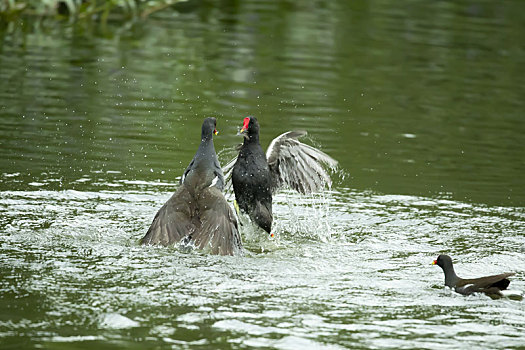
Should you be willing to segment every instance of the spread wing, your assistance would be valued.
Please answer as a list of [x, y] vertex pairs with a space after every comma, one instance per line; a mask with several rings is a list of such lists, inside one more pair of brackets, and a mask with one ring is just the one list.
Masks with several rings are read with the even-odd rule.
[[306, 131], [290, 131], [280, 135], [272, 141], [266, 153], [266, 156], [273, 179], [274, 191], [281, 187], [288, 187], [304, 194], [322, 190], [326, 186], [330, 187], [332, 183], [330, 176], [327, 171], [326, 166], [333, 168], [339, 163], [327, 154], [313, 147], [298, 141], [298, 138], [307, 135]]
[[204, 189], [196, 198], [192, 197], [186, 186], [181, 185], [173, 195], [158, 211], [147, 233], [141, 240], [141, 244], [160, 245], [168, 246], [181, 242], [186, 245], [190, 245], [217, 255], [232, 255], [242, 253], [242, 242], [238, 231], [236, 219], [232, 210], [229, 206], [220, 190], [214, 186]]
[[[191, 236], [190, 243], [203, 250], [209, 251], [213, 254], [224, 255], [235, 255], [242, 252], [242, 244], [238, 229], [237, 221], [233, 212], [220, 190], [215, 187], [209, 187], [202, 192], [197, 200], [200, 216], [201, 226]], [[205, 205], [198, 203], [206, 203]]]
[[195, 225], [192, 221], [191, 216], [192, 211], [188, 203], [191, 203], [191, 195], [185, 186], [180, 186], [172, 196], [158, 211], [150, 227], [145, 236], [141, 239], [141, 244], [162, 245], [167, 246], [177, 243], [196, 229]]

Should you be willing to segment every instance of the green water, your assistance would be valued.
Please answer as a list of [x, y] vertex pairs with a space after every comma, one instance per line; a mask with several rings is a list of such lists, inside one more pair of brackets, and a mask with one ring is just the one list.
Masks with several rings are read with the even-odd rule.
[[[460, 277], [515, 271], [510, 288], [525, 291], [525, 121], [525, 3], [521, 1], [404, 1], [271, 2], [271, 1], [190, 2], [180, 10], [168, 9], [148, 19], [131, 22], [111, 21], [105, 26], [89, 22], [68, 23], [30, 19], [0, 24], [0, 348], [280, 348], [519, 348], [525, 345], [525, 302], [483, 296], [463, 297], [443, 288], [443, 272], [429, 263], [443, 252], [454, 257]], [[169, 198], [198, 145], [203, 117], [217, 116], [219, 133], [214, 142], [223, 164], [232, 154], [226, 150], [240, 141], [236, 134], [246, 114], [259, 118], [263, 148], [282, 131], [307, 129], [308, 141], [341, 162], [331, 191], [307, 197], [284, 191], [275, 198], [276, 239], [267, 241], [245, 228], [243, 234], [248, 251], [245, 257], [219, 257], [137, 245], [159, 207]]]

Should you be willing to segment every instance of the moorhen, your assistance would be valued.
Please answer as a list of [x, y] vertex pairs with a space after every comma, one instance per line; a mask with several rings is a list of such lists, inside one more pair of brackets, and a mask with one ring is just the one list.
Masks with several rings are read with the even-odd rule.
[[224, 184], [224, 177], [213, 145], [213, 134], [217, 134], [215, 118], [206, 118], [202, 125], [201, 142], [195, 155], [182, 176], [180, 186], [168, 201], [158, 211], [148, 231], [141, 241], [142, 244], [163, 245], [168, 246], [179, 242], [186, 246], [191, 246], [220, 255], [232, 255], [242, 252], [242, 245], [235, 216], [233, 211], [228, 204], [222, 192]]
[[448, 255], [439, 255], [437, 259], [433, 261], [432, 265], [438, 265], [443, 269], [445, 276], [445, 285], [453, 289], [457, 292], [464, 295], [469, 295], [475, 293], [483, 293], [493, 297], [499, 297], [503, 296], [501, 291], [507, 289], [511, 281], [507, 277], [514, 275], [514, 273], [506, 273], [472, 279], [463, 279], [457, 276], [454, 270], [452, 260]]
[[306, 131], [289, 131], [284, 133], [272, 140], [265, 155], [259, 141], [259, 124], [255, 116], [244, 117], [242, 129], [238, 132], [244, 136], [244, 141], [240, 147], [238, 156], [224, 167], [225, 173], [231, 172], [231, 179], [238, 209], [247, 214], [255, 224], [271, 234], [272, 222], [272, 194], [282, 187], [289, 187], [303, 194], [321, 190], [326, 185], [331, 187], [331, 179], [323, 165], [327, 165], [332, 168], [337, 165], [337, 161], [318, 149], [300, 142], [298, 138], [306, 135]]

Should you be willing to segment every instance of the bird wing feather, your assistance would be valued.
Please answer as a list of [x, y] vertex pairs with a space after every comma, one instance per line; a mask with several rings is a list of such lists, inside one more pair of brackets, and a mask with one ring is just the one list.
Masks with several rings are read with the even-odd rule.
[[224, 166], [223, 165], [222, 169], [224, 176], [224, 183], [225, 183], [224, 187], [224, 191], [227, 193], [231, 193], [232, 191], [232, 175], [234, 166], [237, 161], [238, 155], [238, 153], [235, 157]]
[[191, 236], [190, 244], [192, 244], [197, 248], [209, 251], [213, 254], [224, 255], [235, 255], [242, 252], [242, 244], [238, 229], [237, 221], [233, 212], [220, 190], [215, 187], [209, 187], [200, 193], [197, 203], [206, 203], [206, 205], [200, 204], [197, 209], [200, 214], [200, 218], [201, 224]]
[[281, 187], [288, 187], [304, 194], [321, 190], [326, 186], [330, 187], [332, 182], [330, 176], [326, 170], [326, 166], [333, 168], [339, 163], [327, 154], [309, 145], [300, 142], [298, 138], [307, 135], [306, 131], [289, 131], [278, 136], [271, 142], [266, 153], [269, 168], [273, 178], [274, 191]]
[[158, 211], [147, 233], [141, 240], [141, 244], [150, 245], [160, 245], [167, 246], [180, 243], [208, 251], [212, 254], [225, 255], [233, 255], [242, 253], [242, 242], [238, 230], [237, 221], [233, 212], [220, 190], [214, 186], [206, 188], [199, 193], [198, 198], [192, 196], [185, 185], [181, 185], [173, 195]]
[[503, 290], [507, 288], [510, 282], [507, 277], [514, 275], [514, 273], [505, 273], [502, 274], [484, 277], [472, 279], [463, 279], [456, 284], [456, 288], [463, 294], [469, 294], [477, 292], [483, 292], [491, 288], [495, 287], [500, 290]]
[[195, 226], [191, 219], [193, 210], [188, 203], [191, 203], [191, 196], [185, 185], [181, 185], [172, 196], [158, 211], [151, 224], [149, 229], [146, 234], [141, 240], [141, 244], [161, 245], [168, 246], [179, 242], [186, 236], [195, 230]]

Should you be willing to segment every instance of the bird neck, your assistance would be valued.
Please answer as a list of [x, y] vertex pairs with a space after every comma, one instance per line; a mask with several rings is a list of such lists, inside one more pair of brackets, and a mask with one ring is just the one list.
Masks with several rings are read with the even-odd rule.
[[444, 269], [445, 279], [445, 285], [452, 288], [453, 286], [454, 288], [456, 284], [459, 279], [459, 278], [456, 274], [454, 269], [453, 266], [449, 266], [445, 271]]
[[204, 131], [201, 135], [201, 143], [208, 142], [212, 140], [213, 139], [213, 135], [208, 133], [204, 133]]
[[215, 181], [215, 184], [218, 180], [220, 184], [215, 186], [221, 189], [224, 182], [222, 172], [220, 168], [214, 147], [213, 140], [203, 140], [200, 144], [198, 149], [190, 165], [189, 169], [185, 174], [183, 182], [188, 188], [192, 194], [212, 185], [214, 185], [214, 179], [217, 175], [218, 177]]
[[199, 156], [199, 158], [203, 157], [207, 155], [215, 155], [215, 152], [213, 140], [211, 136], [207, 138], [204, 138], [204, 135], [203, 137], [197, 151], [197, 153]]
[[252, 144], [258, 145], [259, 143], [259, 135], [257, 134], [250, 134], [249, 137], [244, 139], [244, 144], [247, 145], [254, 145]]

